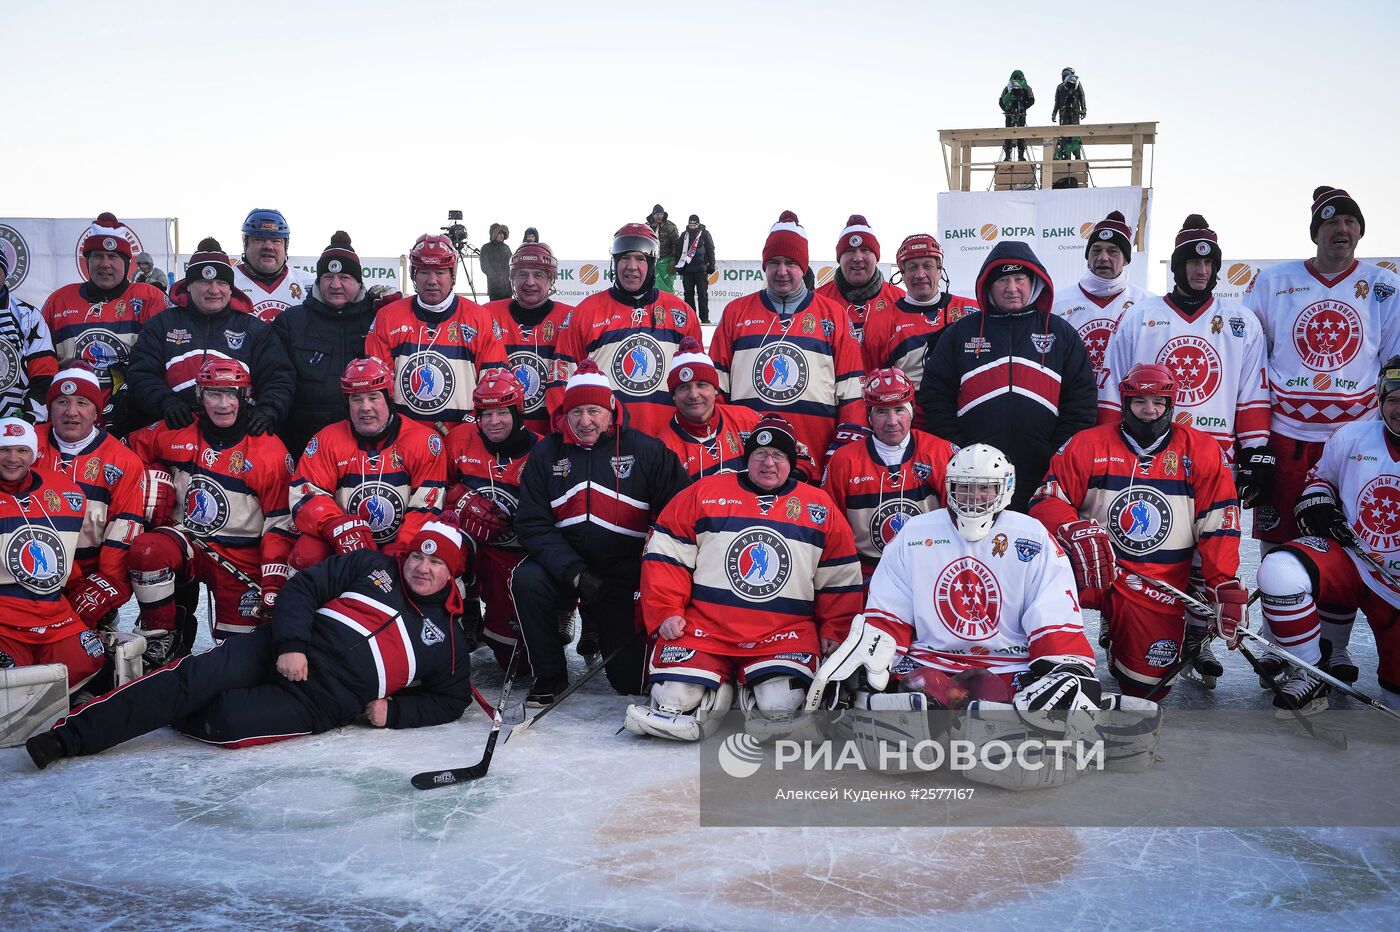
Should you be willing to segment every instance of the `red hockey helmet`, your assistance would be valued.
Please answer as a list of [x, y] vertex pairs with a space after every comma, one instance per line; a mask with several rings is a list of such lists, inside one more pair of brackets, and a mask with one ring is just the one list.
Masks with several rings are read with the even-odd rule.
[[610, 256], [616, 257], [628, 252], [638, 252], [654, 260], [659, 256], [659, 237], [646, 223], [629, 223], [620, 228], [614, 235]]
[[443, 234], [422, 234], [416, 241], [409, 254], [411, 269], [439, 269], [456, 270], [457, 255], [450, 239]]
[[1152, 363], [1138, 363], [1132, 367], [1119, 383], [1119, 393], [1121, 398], [1125, 400], [1132, 397], [1165, 396], [1172, 404], [1176, 399], [1176, 387], [1174, 377], [1168, 368], [1160, 364]]
[[868, 409], [875, 407], [893, 407], [906, 404], [912, 404], [915, 392], [913, 384], [902, 370], [897, 368], [884, 368], [872, 371], [867, 377], [863, 392], [864, 401]]
[[943, 257], [943, 250], [935, 237], [929, 234], [917, 233], [906, 237], [901, 243], [896, 254], [896, 267], [901, 268], [907, 260], [930, 257], [938, 259], [941, 265]]
[[510, 369], [498, 369], [485, 370], [473, 391], [472, 398], [474, 410], [512, 408], [523, 411], [525, 396], [524, 386]]
[[246, 395], [251, 389], [251, 377], [246, 367], [237, 360], [220, 357], [210, 357], [202, 366], [196, 377], [197, 390], [216, 388], [223, 389], [235, 389]]
[[348, 364], [341, 377], [340, 384], [343, 394], [348, 395], [379, 390], [383, 392], [386, 400], [392, 400], [394, 382], [392, 370], [376, 357], [356, 358]]
[[558, 277], [558, 262], [549, 246], [542, 243], [527, 243], [520, 246], [511, 257], [509, 265], [509, 270], [512, 275], [519, 269], [541, 269], [553, 280]]

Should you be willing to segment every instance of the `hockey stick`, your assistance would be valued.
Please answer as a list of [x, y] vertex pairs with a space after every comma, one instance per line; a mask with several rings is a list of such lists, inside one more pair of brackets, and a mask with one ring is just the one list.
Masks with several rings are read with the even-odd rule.
[[[1164, 673], [1162, 677], [1145, 698], [1149, 701], [1156, 701], [1162, 693], [1172, 686], [1181, 673], [1197, 659], [1200, 645], [1197, 645], [1197, 650], [1189, 654], [1183, 653]], [[1248, 605], [1253, 605], [1262, 595], [1257, 589], [1250, 597]], [[1200, 644], [1206, 644], [1205, 639]]]
[[199, 550], [213, 562], [231, 574], [239, 581], [251, 589], [256, 590], [261, 598], [261, 584], [255, 581], [235, 564], [212, 548], [202, 539], [190, 533], [187, 538], [195, 549]]
[[475, 684], [471, 684], [471, 689], [474, 699], [481, 708], [489, 715], [494, 714], [494, 709], [478, 689]]
[[500, 700], [493, 712], [492, 725], [482, 759], [476, 764], [467, 767], [417, 773], [411, 779], [412, 786], [420, 790], [438, 788], [479, 779], [487, 774], [502, 725], [502, 711], [507, 704], [517, 668], [520, 651], [518, 643], [511, 656], [501, 690]]
[[1371, 567], [1387, 584], [1396, 589], [1400, 589], [1400, 577], [1390, 571], [1379, 558], [1362, 547], [1359, 541], [1354, 540], [1350, 543], [1342, 542], [1340, 546], [1359, 557], [1362, 561]]
[[552, 711], [585, 683], [632, 645], [641, 637], [641, 632], [636, 632], [608, 655], [588, 667], [582, 675], [559, 694], [551, 704], [514, 726], [508, 734], [506, 739], [507, 743], [512, 738], [528, 729], [539, 720]]

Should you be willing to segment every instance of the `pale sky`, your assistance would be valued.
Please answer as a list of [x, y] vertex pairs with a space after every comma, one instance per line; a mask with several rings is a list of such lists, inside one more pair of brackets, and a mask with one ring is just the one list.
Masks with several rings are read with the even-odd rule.
[[601, 258], [615, 229], [660, 201], [680, 223], [693, 210], [711, 227], [721, 259], [755, 258], [780, 210], [795, 209], [812, 239], [812, 259], [829, 258], [848, 213], [865, 213], [890, 258], [903, 235], [936, 229], [936, 195], [946, 189], [938, 129], [1001, 125], [996, 99], [1012, 68], [1024, 69], [1037, 97], [1029, 122], [1047, 123], [1061, 67], [1073, 65], [1085, 85], [1090, 122], [1159, 121], [1151, 258], [1162, 259], [1187, 212], [1202, 212], [1219, 234], [1226, 256], [1276, 258], [1311, 254], [1307, 223], [1312, 188], [1324, 183], [1349, 189], [1367, 216], [1361, 255], [1400, 254], [1399, 159], [1400, 14], [1395, 3], [1214, 3], [1206, 6], [1062, 3], [656, 3], [648, 4], [445, 2], [38, 3], [19, 0], [3, 5], [4, 117], [2, 216], [177, 216], [185, 250], [210, 233], [236, 253], [240, 220], [252, 206], [279, 207], [290, 219], [293, 254], [317, 255], [337, 227], [349, 231], [363, 255], [397, 255], [459, 207], [476, 245], [494, 220], [510, 226], [512, 247], [532, 224], [562, 258]]

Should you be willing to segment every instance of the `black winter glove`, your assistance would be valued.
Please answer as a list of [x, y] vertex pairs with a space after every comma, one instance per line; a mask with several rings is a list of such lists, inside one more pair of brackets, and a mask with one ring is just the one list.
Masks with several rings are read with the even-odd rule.
[[186, 400], [177, 395], [166, 401], [161, 410], [162, 417], [167, 426], [173, 429], [178, 429], [187, 427], [194, 423], [195, 418], [194, 411]]
[[271, 432], [279, 420], [274, 412], [266, 408], [255, 408], [248, 418], [248, 429], [250, 434], [263, 435]]
[[1246, 508], [1253, 508], [1259, 501], [1268, 499], [1273, 490], [1275, 473], [1276, 459], [1268, 444], [1241, 450], [1238, 471], [1238, 487], [1242, 505]]
[[1340, 507], [1332, 495], [1326, 492], [1313, 492], [1300, 497], [1294, 509], [1295, 520], [1300, 530], [1307, 535], [1326, 537], [1336, 541], [1344, 546], [1355, 546], [1357, 540]]
[[605, 584], [602, 579], [588, 571], [584, 571], [580, 574], [576, 583], [576, 587], [579, 593], [581, 602], [585, 604], [590, 604], [598, 600], [604, 592]]

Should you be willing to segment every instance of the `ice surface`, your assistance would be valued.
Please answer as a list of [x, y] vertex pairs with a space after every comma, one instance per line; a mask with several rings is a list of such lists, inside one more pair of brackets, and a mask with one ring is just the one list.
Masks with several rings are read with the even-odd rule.
[[[0, 859], [0, 899], [6, 929], [185, 927], [333, 929], [850, 928], [950, 928], [1071, 927], [1396, 928], [1400, 899], [1400, 831], [1372, 829], [699, 829], [697, 748], [615, 733], [628, 699], [612, 694], [599, 676], [532, 730], [498, 748], [488, 777], [477, 783], [420, 793], [407, 783], [414, 772], [478, 761], [489, 721], [476, 706], [457, 724], [391, 733], [356, 726], [321, 736], [237, 752], [205, 746], [163, 730], [94, 757], [65, 761], [36, 773], [22, 748], [0, 751], [5, 841]], [[1217, 691], [1182, 684], [1168, 702], [1180, 708], [1268, 708], [1269, 699], [1238, 657], [1231, 654]], [[1374, 689], [1373, 638], [1363, 623], [1352, 640], [1364, 687]], [[473, 657], [482, 691], [494, 700], [502, 677], [485, 649]], [[1254, 786], [1200, 786], [1201, 793], [1267, 794], [1269, 774]]]

